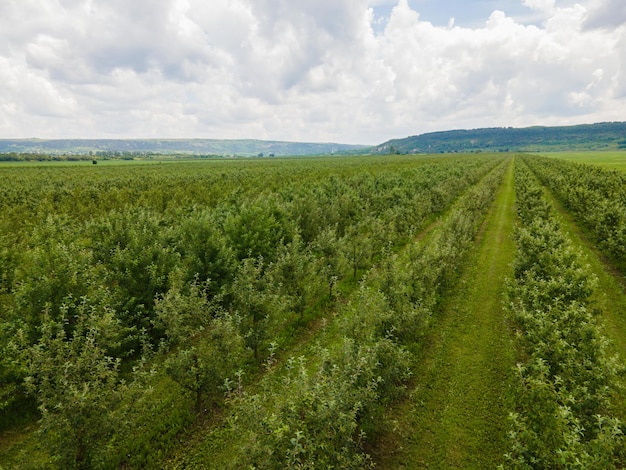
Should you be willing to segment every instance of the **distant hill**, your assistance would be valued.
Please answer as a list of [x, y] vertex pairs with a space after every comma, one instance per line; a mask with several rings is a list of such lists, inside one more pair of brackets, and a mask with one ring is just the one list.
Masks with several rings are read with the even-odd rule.
[[256, 156], [262, 153], [265, 157], [271, 154], [277, 156], [316, 155], [340, 153], [346, 153], [369, 147], [362, 146], [328, 143], [304, 143], [273, 141], [251, 140], [184, 139], [78, 139], [0, 139], [0, 153], [29, 153], [59, 155], [80, 155], [89, 154], [98, 155], [115, 153], [136, 154], [201, 155], [214, 155], [225, 156], [229, 155]]
[[63, 155], [112, 156], [122, 157], [127, 156], [171, 155], [178, 156], [291, 156], [370, 153], [375, 154], [404, 153], [435, 153], [493, 151], [557, 151], [626, 149], [626, 122], [608, 122], [585, 125], [550, 127], [539, 126], [523, 128], [490, 128], [436, 132], [391, 140], [374, 147], [328, 143], [309, 143], [254, 140], [182, 139], [0, 139], [0, 159], [13, 158], [10, 154], [29, 154], [55, 156]]
[[575, 150], [606, 150], [622, 148], [626, 149], [626, 122], [610, 122], [585, 125], [551, 127], [503, 128], [488, 128], [468, 130], [458, 130], [430, 133], [399, 139], [390, 140], [373, 148], [371, 153], [425, 153], [489, 151], [552, 151]]

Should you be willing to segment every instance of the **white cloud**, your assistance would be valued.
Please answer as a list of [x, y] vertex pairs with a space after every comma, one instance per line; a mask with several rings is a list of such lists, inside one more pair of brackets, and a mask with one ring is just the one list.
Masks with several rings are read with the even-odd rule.
[[550, 13], [554, 11], [556, 2], [555, 0], [523, 0], [522, 3], [529, 8], [533, 10]]
[[[541, 25], [526, 25], [496, 9], [479, 27], [436, 26], [420, 17], [419, 2], [376, 0], [144, 0], [4, 0], [0, 6], [0, 137], [186, 137], [253, 138], [378, 143], [389, 138], [448, 128], [571, 123], [626, 119], [621, 110], [626, 109], [626, 29], [606, 12], [623, 4], [621, 0], [581, 0], [580, 4], [556, 0], [518, 0], [542, 15]], [[388, 22], [381, 26], [372, 8], [390, 6]]]

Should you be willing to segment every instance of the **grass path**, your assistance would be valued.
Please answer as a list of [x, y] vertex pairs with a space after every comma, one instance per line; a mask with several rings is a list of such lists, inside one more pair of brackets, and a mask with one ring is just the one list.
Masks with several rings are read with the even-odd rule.
[[506, 434], [508, 412], [512, 408], [509, 388], [515, 357], [512, 335], [506, 323], [502, 305], [505, 278], [513, 276], [511, 266], [515, 250], [512, 235], [514, 216], [513, 164], [511, 164], [496, 200], [476, 241], [476, 248], [469, 256], [466, 270], [462, 273], [457, 286], [444, 303], [439, 320], [435, 323], [416, 374], [415, 385], [406, 401], [390, 413], [384, 426], [387, 430], [379, 439], [380, 445], [371, 451], [379, 468], [494, 468], [501, 462], [508, 445]]

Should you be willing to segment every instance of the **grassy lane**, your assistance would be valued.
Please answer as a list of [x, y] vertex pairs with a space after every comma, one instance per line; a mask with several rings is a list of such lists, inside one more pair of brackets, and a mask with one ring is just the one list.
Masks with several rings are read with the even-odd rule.
[[506, 436], [508, 411], [512, 408], [509, 389], [515, 357], [512, 335], [505, 320], [502, 304], [505, 278], [512, 276], [512, 263], [515, 249], [512, 234], [514, 215], [513, 165], [511, 163], [502, 187], [476, 242], [476, 248], [469, 256], [466, 270], [462, 273], [456, 288], [443, 303], [441, 316], [433, 327], [421, 364], [416, 371], [415, 385], [407, 401], [392, 412], [384, 426], [388, 430], [379, 438], [380, 446], [371, 450], [379, 468], [494, 468], [500, 463], [508, 445]]
[[[560, 203], [548, 188], [544, 187], [546, 196], [556, 210], [563, 229], [574, 245], [583, 252], [590, 271], [597, 277], [598, 283], [592, 298], [596, 306], [602, 313], [602, 318], [600, 323], [603, 332], [610, 341], [611, 351], [622, 358], [626, 358], [626, 279], [611, 264], [595, 246], [586, 233], [576, 222], [574, 218]], [[626, 421], [626, 397], [623, 392], [615, 396], [610, 400], [615, 407], [616, 414], [622, 421]], [[626, 388], [626, 377], [622, 376], [622, 385]]]

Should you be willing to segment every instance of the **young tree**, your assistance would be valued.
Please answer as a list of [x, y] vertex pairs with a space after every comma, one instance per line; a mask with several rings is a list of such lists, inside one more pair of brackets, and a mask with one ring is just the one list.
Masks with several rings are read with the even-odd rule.
[[224, 230], [239, 259], [263, 257], [272, 261], [278, 246], [289, 241], [290, 235], [294, 230], [283, 209], [278, 202], [271, 197], [265, 197], [251, 203], [243, 203], [229, 213], [224, 222]]
[[369, 235], [371, 217], [362, 222], [352, 226], [348, 229], [346, 237], [347, 241], [346, 246], [346, 257], [349, 262], [352, 269], [352, 275], [355, 280], [359, 269], [365, 268], [372, 255], [371, 241]]
[[118, 370], [119, 361], [105, 354], [105, 347], [117, 341], [119, 328], [112, 311], [94, 311], [85, 297], [80, 304], [72, 307], [78, 312], [72, 328], [68, 328], [69, 320], [68, 316], [69, 306], [62, 306], [60, 320], [55, 320], [45, 315], [42, 323], [40, 340], [28, 350], [28, 375], [26, 379], [27, 388], [37, 399], [41, 413], [40, 432], [52, 454], [62, 468], [91, 469], [103, 460], [102, 448], [115, 429], [112, 411], [122, 395], [125, 385], [120, 379]]
[[216, 304], [207, 299], [202, 285], [194, 282], [187, 293], [182, 292], [180, 284], [173, 286], [156, 304], [157, 320], [166, 333], [171, 349], [165, 362], [165, 368], [169, 376], [182, 387], [193, 395], [196, 414], [200, 413], [206, 398], [215, 399], [219, 388], [225, 380], [235, 375], [238, 368], [242, 366], [245, 356], [245, 348], [243, 340], [238, 331], [238, 324], [234, 317], [222, 311]]
[[291, 242], [278, 250], [277, 260], [268, 267], [268, 272], [269, 282], [273, 291], [277, 292], [283, 300], [285, 307], [299, 316], [299, 321], [303, 321], [303, 315], [308, 303], [311, 289], [310, 285], [311, 281], [310, 277], [312, 268], [312, 263], [313, 259], [311, 253], [304, 245], [301, 238], [296, 235]]
[[205, 209], [192, 214], [182, 221], [177, 236], [174, 240], [175, 249], [181, 256], [182, 263], [187, 271], [186, 280], [191, 281], [196, 277], [205, 281], [209, 295], [217, 295], [223, 287], [231, 282], [238, 265], [234, 248], [229, 245], [229, 240], [220, 228], [221, 222], [214, 212]]
[[233, 309], [241, 319], [241, 331], [247, 346], [251, 349], [257, 362], [261, 361], [260, 352], [263, 345], [268, 339], [272, 314], [284, 309], [279, 304], [280, 297], [268, 285], [270, 279], [266, 276], [264, 258], [247, 258], [243, 262], [231, 288], [232, 304]]
[[31, 415], [36, 414], [35, 400], [28, 396], [24, 387], [24, 378], [28, 373], [26, 361], [24, 360], [25, 352], [28, 348], [28, 341], [27, 336], [28, 326], [14, 312], [8, 311], [6, 317], [0, 319], [0, 432]]
[[313, 244], [313, 253], [318, 257], [317, 268], [318, 272], [325, 281], [328, 287], [328, 291], [329, 299], [332, 300], [334, 295], [334, 288], [337, 282], [342, 278], [344, 271], [346, 262], [343, 255], [342, 242], [344, 240], [338, 238], [336, 231], [333, 229], [326, 229], [319, 234]]

